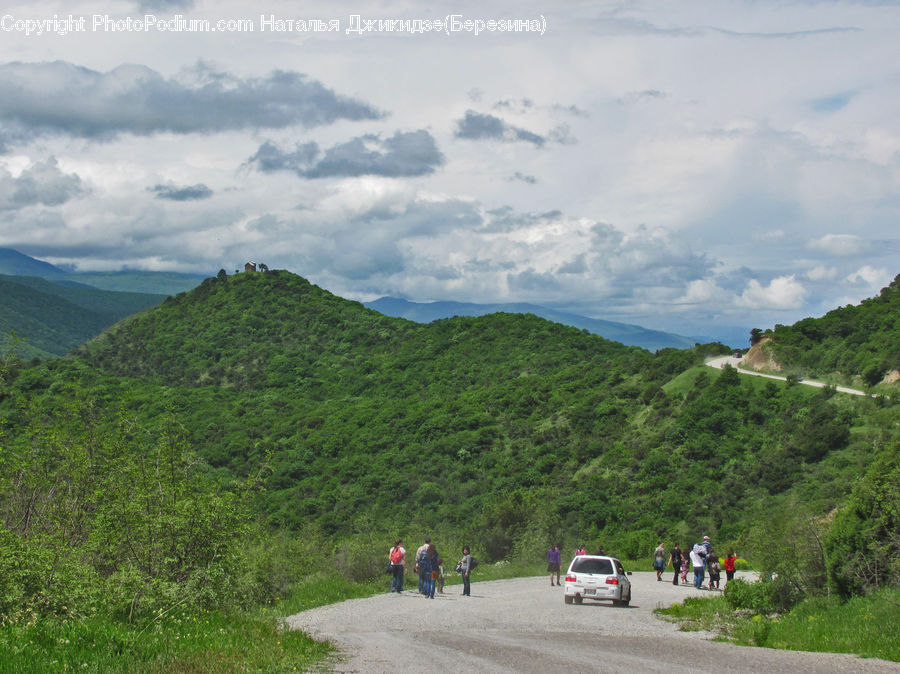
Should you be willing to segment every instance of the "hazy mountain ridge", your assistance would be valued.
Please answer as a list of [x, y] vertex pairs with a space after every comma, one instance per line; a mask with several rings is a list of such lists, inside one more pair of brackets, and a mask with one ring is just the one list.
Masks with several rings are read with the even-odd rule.
[[435, 320], [457, 316], [481, 316], [493, 313], [530, 313], [554, 322], [586, 330], [610, 340], [633, 346], [637, 346], [653, 351], [665, 348], [690, 349], [698, 342], [693, 338], [645, 328], [641, 326], [591, 318], [528, 303], [497, 303], [485, 304], [443, 301], [420, 303], [393, 297], [384, 297], [363, 304], [388, 316], [401, 317], [421, 323], [429, 323]]
[[78, 272], [65, 270], [43, 261], [30, 257], [12, 249], [0, 248], [0, 274], [12, 276], [32, 276], [60, 283], [73, 283], [91, 286], [101, 290], [164, 295], [172, 295], [192, 289], [201, 282], [205, 275], [173, 272], [157, 272], [137, 270], [127, 270], [104, 272]]
[[[15, 346], [20, 354], [30, 357], [46, 357], [63, 355], [121, 319], [160, 302], [165, 297], [145, 294], [102, 291], [88, 286], [59, 284], [36, 277], [0, 275], [0, 335], [6, 336], [13, 333], [24, 340]], [[0, 353], [12, 345], [0, 345]]]

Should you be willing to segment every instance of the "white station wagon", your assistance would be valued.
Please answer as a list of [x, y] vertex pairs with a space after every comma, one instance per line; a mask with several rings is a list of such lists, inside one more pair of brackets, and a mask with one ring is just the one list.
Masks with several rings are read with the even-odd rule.
[[565, 604], [581, 604], [585, 599], [598, 600], [611, 600], [615, 606], [628, 606], [631, 599], [631, 583], [628, 577], [632, 572], [625, 572], [620, 561], [612, 557], [592, 555], [579, 555], [572, 560], [565, 577]]

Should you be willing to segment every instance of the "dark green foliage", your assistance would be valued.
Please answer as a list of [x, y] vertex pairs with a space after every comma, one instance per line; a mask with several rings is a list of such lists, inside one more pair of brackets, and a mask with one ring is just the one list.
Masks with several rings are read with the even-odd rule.
[[[688, 544], [709, 533], [715, 542], [744, 540], [790, 588], [789, 600], [824, 587], [824, 560], [811, 565], [823, 515], [846, 502], [851, 479], [877, 455], [897, 446], [899, 409], [884, 400], [858, 399], [701, 367], [705, 356], [729, 351], [719, 344], [648, 353], [529, 315], [500, 314], [449, 319], [423, 326], [384, 316], [332, 295], [291, 274], [276, 271], [211, 277], [194, 290], [124, 321], [78, 350], [78, 357], [27, 366], [5, 359], [0, 398], [4, 452], [0, 488], [10, 547], [30, 559], [25, 577], [4, 557], [14, 582], [0, 587], [6, 602], [49, 614], [86, 592], [79, 605], [97, 605], [124, 617], [147, 614], [184, 596], [199, 605], [267, 595], [288, 584], [283, 566], [268, 566], [244, 546], [253, 513], [281, 531], [296, 531], [330, 549], [342, 575], [363, 580], [378, 572], [385, 542], [413, 533], [470, 544], [484, 562], [507, 558], [532, 561], [552, 542], [589, 544], [623, 556], [646, 556], [660, 539]], [[49, 608], [19, 589], [48, 583], [47, 568], [61, 568], [67, 579]], [[811, 516], [776, 526], [778, 513], [800, 512], [794, 503], [806, 503]], [[789, 565], [766, 559], [766, 550], [797, 550]], [[44, 518], [28, 519], [33, 498]], [[258, 489], [242, 489], [259, 475]]]
[[[33, 277], [0, 276], [0, 336], [14, 332], [25, 340], [17, 346], [17, 354], [26, 357], [36, 356], [46, 357], [63, 355], [111, 325], [125, 317], [159, 303], [165, 297], [138, 293], [123, 293], [98, 290], [87, 286], [63, 285]], [[12, 346], [0, 339], [0, 353], [6, 353]]]
[[848, 504], [838, 512], [826, 542], [829, 577], [835, 589], [844, 597], [900, 584], [900, 453], [897, 445], [893, 445], [873, 462], [863, 479], [856, 484]]
[[252, 589], [237, 581], [244, 565], [238, 553], [249, 533], [249, 514], [238, 494], [217, 489], [197, 471], [196, 459], [186, 450], [182, 433], [169, 417], [159, 432], [150, 434], [125, 416], [113, 425], [101, 422], [102, 411], [92, 402], [73, 401], [57, 411], [32, 409], [22, 411], [30, 441], [5, 453], [0, 488], [0, 535], [3, 539], [0, 572], [0, 617], [89, 615], [99, 610], [130, 620], [179, 604], [202, 607], [243, 603], [252, 597], [241, 596]]
[[786, 366], [814, 376], [822, 376], [837, 372], [851, 382], [857, 376], [865, 386], [873, 386], [879, 383], [888, 371], [900, 369], [900, 274], [898, 277], [876, 297], [865, 300], [858, 305], [849, 305], [829, 312], [821, 318], [807, 318], [791, 326], [776, 325], [774, 330], [767, 330], [764, 334], [772, 338], [771, 347], [779, 361]]
[[724, 596], [727, 602], [733, 609], [750, 611], [756, 614], [768, 614], [780, 609], [780, 603], [779, 598], [780, 584], [772, 581], [758, 582], [748, 582], [742, 579], [736, 578], [727, 583], [724, 592]]
[[[0, 358], [0, 565], [0, 645], [18, 653], [14, 666], [38, 660], [14, 643], [69, 633], [86, 649], [96, 636], [111, 649], [150, 664], [161, 651], [172, 661], [168, 643], [141, 652], [150, 637], [164, 641], [179, 626], [163, 624], [177, 615], [271, 601], [314, 572], [345, 582], [381, 578], [387, 546], [399, 534], [412, 546], [429, 534], [449, 560], [465, 541], [484, 562], [506, 559], [534, 564], [551, 543], [599, 545], [621, 557], [646, 557], [660, 539], [686, 545], [709, 533], [721, 554], [731, 541], [774, 581], [748, 585], [729, 583], [726, 597], [732, 606], [770, 615], [834, 587], [848, 594], [897, 583], [900, 408], [884, 398], [865, 399], [703, 368], [703, 357], [730, 351], [717, 344], [650, 354], [531, 316], [506, 314], [445, 320], [423, 326], [379, 315], [285, 272], [220, 275], [118, 325], [67, 358], [28, 365], [8, 355]], [[760, 618], [754, 639], [763, 642], [772, 621]], [[205, 654], [186, 663], [198, 671], [207, 663]]]

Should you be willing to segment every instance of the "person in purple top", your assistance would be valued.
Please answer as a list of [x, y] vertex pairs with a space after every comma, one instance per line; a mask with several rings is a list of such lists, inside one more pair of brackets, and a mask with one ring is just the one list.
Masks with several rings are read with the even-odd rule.
[[555, 574], [556, 581], [555, 585], [560, 586], [561, 551], [558, 544], [550, 548], [547, 553], [548, 561], [548, 571], [550, 575], [551, 586], [554, 586], [554, 574]]

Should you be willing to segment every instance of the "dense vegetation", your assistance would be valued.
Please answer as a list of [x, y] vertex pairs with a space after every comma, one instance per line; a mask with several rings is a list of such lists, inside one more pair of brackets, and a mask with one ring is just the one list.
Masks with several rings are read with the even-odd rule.
[[836, 373], [849, 382], [861, 381], [866, 386], [876, 386], [891, 370], [900, 370], [900, 275], [887, 287], [882, 289], [879, 296], [865, 300], [858, 305], [849, 305], [834, 310], [819, 318], [806, 318], [790, 326], [777, 325], [771, 330], [756, 333], [759, 340], [764, 336], [771, 337], [770, 347], [779, 361], [804, 374], [817, 377]]
[[649, 353], [532, 316], [501, 314], [417, 324], [384, 316], [338, 298], [285, 271], [229, 276], [223, 272], [194, 289], [120, 323], [67, 358], [29, 365], [8, 357], [0, 365], [0, 517], [0, 613], [8, 623], [102, 616], [149, 627], [174, 610], [221, 610], [274, 601], [324, 558], [347, 579], [366, 580], [379, 573], [386, 540], [432, 534], [451, 549], [468, 540], [486, 561], [533, 562], [551, 542], [600, 544], [625, 558], [643, 557], [662, 539], [686, 544], [707, 533], [723, 545], [736, 544], [761, 566], [791, 580], [788, 603], [829, 591], [845, 597], [900, 583], [898, 526], [900, 507], [900, 409], [887, 398], [857, 398], [703, 367], [705, 356], [729, 351], [719, 344]]
[[17, 344], [22, 354], [28, 357], [50, 357], [63, 355], [121, 319], [161, 302], [165, 297], [161, 295], [105, 291], [87, 286], [51, 282], [37, 277], [0, 275], [0, 336], [0, 354], [7, 353], [14, 345], [6, 336], [14, 333], [27, 341]]

